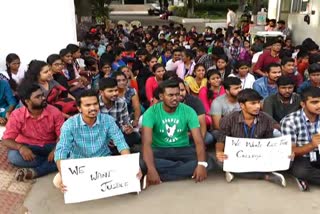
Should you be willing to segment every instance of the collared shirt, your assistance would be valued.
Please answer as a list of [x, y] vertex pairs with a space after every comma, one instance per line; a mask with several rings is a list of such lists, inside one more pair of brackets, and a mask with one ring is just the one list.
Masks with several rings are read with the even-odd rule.
[[125, 125], [128, 125], [130, 121], [129, 115], [126, 102], [124, 99], [119, 98], [116, 100], [114, 102], [112, 107], [108, 109], [103, 102], [101, 95], [99, 98], [101, 114], [102, 113], [108, 114], [113, 117], [115, 121], [119, 128], [121, 128]]
[[254, 67], [253, 71], [255, 72], [255, 71], [261, 69], [263, 72], [266, 67], [267, 66], [272, 63], [279, 63], [280, 61], [280, 60], [279, 56], [273, 57], [275, 56], [272, 56], [270, 51], [268, 50], [266, 50], [260, 55], [257, 62]]
[[[311, 137], [316, 133], [318, 133], [320, 126], [320, 122], [318, 119], [317, 124], [311, 122], [305, 114], [303, 110], [301, 109], [290, 114], [283, 118], [280, 123], [282, 135], [290, 135], [292, 144], [298, 146], [296, 147], [301, 147], [309, 143], [310, 143], [309, 139], [309, 135]], [[309, 153], [304, 155], [304, 157], [308, 157]], [[317, 125], [317, 130], [315, 129], [316, 127]]]
[[217, 142], [219, 142], [224, 143], [225, 141], [226, 136], [241, 138], [256, 138], [260, 139], [267, 138], [272, 138], [273, 136], [273, 119], [268, 115], [263, 112], [260, 112], [256, 118], [254, 122], [254, 125], [249, 129], [246, 131], [250, 134], [252, 131], [252, 127], [255, 126], [254, 131], [252, 136], [246, 136], [245, 128], [244, 127], [245, 125], [244, 118], [241, 110], [230, 114], [222, 118], [220, 122], [220, 129], [219, 134], [217, 138]]
[[125, 141], [124, 137], [122, 133], [117, 126], [114, 120], [110, 115], [98, 113], [97, 118], [95, 124], [91, 127], [86, 124], [83, 120], [81, 114], [78, 114], [68, 119], [63, 125], [61, 129], [61, 133], [59, 142], [56, 147], [55, 156], [55, 160], [74, 159], [80, 158], [84, 158], [101, 157], [110, 155], [111, 153], [108, 146], [108, 144], [112, 139], [119, 152], [129, 148]]
[[270, 115], [274, 119], [278, 122], [280, 122], [282, 118], [291, 113], [300, 109], [300, 102], [301, 100], [299, 94], [293, 93], [292, 95], [289, 103], [283, 103], [279, 94], [279, 93], [267, 97], [264, 101], [263, 107], [263, 111]]
[[271, 87], [268, 83], [268, 78], [266, 77], [261, 77], [253, 83], [253, 89], [257, 91], [263, 98], [264, 99], [269, 96], [278, 92], [277, 86], [273, 87]]
[[42, 147], [46, 144], [52, 143], [56, 142], [60, 134], [60, 128], [64, 122], [64, 118], [61, 112], [56, 108], [50, 105], [48, 105], [42, 112], [38, 118], [34, 118], [29, 112], [27, 108], [24, 106], [20, 108], [13, 111], [6, 126], [6, 131], [4, 132], [3, 139], [12, 139], [19, 143], [23, 143], [31, 145], [41, 146]]

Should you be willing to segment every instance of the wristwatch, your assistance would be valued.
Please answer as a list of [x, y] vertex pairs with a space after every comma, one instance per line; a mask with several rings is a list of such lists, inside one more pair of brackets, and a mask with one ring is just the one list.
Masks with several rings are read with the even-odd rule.
[[198, 161], [198, 165], [204, 166], [206, 169], [208, 167], [208, 163], [204, 161]]

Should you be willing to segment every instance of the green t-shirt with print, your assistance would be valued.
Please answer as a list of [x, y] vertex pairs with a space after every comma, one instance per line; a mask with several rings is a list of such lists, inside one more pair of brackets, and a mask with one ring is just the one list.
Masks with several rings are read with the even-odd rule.
[[152, 147], [159, 147], [163, 148], [174, 147], [183, 147], [190, 146], [188, 134], [189, 130], [200, 127], [199, 121], [196, 112], [190, 107], [182, 103], [179, 104], [175, 112], [171, 113], [166, 112], [163, 108], [163, 103], [161, 102], [150, 107], [143, 115], [142, 126], [144, 127], [148, 127], [153, 129], [153, 138]]

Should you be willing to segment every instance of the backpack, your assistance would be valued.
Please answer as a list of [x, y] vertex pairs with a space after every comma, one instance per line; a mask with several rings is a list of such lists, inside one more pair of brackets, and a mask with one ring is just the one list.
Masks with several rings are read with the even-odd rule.
[[68, 92], [64, 87], [60, 85], [55, 85], [50, 91], [47, 97], [47, 103], [52, 105], [59, 109], [62, 112], [69, 115], [73, 115], [79, 112], [77, 108], [76, 103], [73, 99], [66, 97], [68, 96]]

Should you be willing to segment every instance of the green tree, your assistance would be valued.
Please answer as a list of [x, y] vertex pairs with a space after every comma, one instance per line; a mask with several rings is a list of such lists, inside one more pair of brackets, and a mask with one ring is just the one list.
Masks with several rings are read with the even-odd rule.
[[110, 13], [112, 11], [110, 7], [109, 7], [112, 1], [113, 0], [91, 0], [92, 8], [92, 14], [96, 19], [101, 20], [104, 22], [102, 23], [106, 23], [107, 19], [109, 19]]

